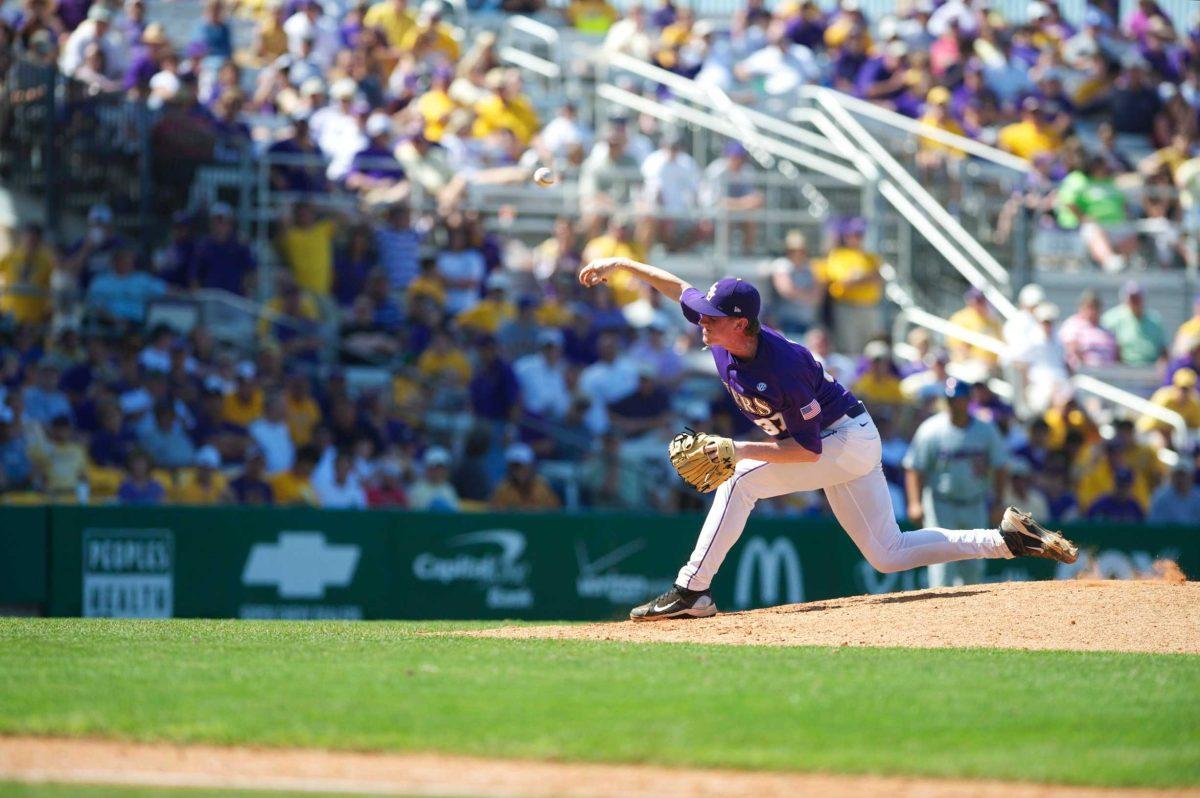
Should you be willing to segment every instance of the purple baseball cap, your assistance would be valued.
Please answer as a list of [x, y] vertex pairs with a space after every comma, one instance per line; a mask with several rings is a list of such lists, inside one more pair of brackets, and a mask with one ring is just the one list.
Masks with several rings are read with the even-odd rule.
[[757, 320], [761, 305], [761, 298], [757, 289], [750, 283], [734, 277], [725, 277], [714, 283], [706, 294], [695, 288], [686, 289], [681, 296], [684, 315], [691, 323], [698, 323], [700, 316], [723, 317], [730, 316]]

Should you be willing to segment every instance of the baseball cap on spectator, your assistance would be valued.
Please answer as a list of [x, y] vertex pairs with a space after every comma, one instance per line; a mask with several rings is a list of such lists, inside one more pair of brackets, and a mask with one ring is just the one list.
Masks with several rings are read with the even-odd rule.
[[425, 0], [420, 5], [417, 17], [419, 21], [434, 21], [441, 18], [444, 12], [443, 6], [439, 0]]
[[884, 50], [885, 55], [895, 58], [900, 58], [906, 56], [909, 50], [907, 45], [901, 40], [896, 40], [888, 43]]
[[927, 102], [933, 105], [948, 105], [951, 99], [951, 95], [948, 89], [942, 86], [935, 86], [928, 91], [926, 98]]
[[983, 292], [979, 289], [974, 287], [969, 287], [964, 293], [964, 301], [968, 303], [978, 301], [984, 298]]
[[1031, 283], [1024, 286], [1020, 291], [1018, 295], [1018, 304], [1022, 307], [1027, 307], [1034, 308], [1041, 304], [1045, 301], [1045, 293], [1041, 286], [1035, 283]]
[[331, 97], [337, 100], [349, 99], [355, 96], [357, 92], [357, 84], [353, 79], [347, 78], [341, 78], [333, 83], [329, 89], [329, 93]]
[[250, 380], [254, 379], [256, 375], [256, 369], [253, 363], [248, 361], [241, 361], [236, 368], [236, 375], [238, 379]]
[[433, 446], [426, 450], [422, 460], [424, 467], [427, 469], [438, 467], [448, 467], [451, 461], [451, 456], [448, 450], [439, 446]]
[[952, 378], [947, 381], [945, 388], [945, 396], [949, 399], [954, 399], [969, 398], [973, 387], [972, 383], [962, 380]]
[[1008, 473], [1012, 476], [1017, 476], [1024, 477], [1030, 475], [1031, 469], [1027, 460], [1013, 457], [1008, 463]]
[[716, 32], [716, 26], [712, 21], [705, 19], [701, 19], [694, 23], [692, 27], [692, 34], [700, 39], [711, 35]]
[[392, 134], [392, 120], [385, 114], [377, 113], [371, 115], [367, 120], [365, 128], [368, 136], [373, 137], [388, 135]]
[[95, 204], [89, 210], [87, 220], [89, 224], [103, 224], [107, 225], [112, 223], [113, 215], [110, 207], [104, 204]]
[[200, 448], [195, 457], [195, 465], [199, 467], [218, 468], [221, 466], [221, 457], [215, 448], [209, 444]]
[[496, 290], [507, 290], [510, 285], [510, 281], [508, 275], [499, 271], [493, 271], [487, 278], [485, 282], [485, 288], [488, 292]]
[[747, 157], [747, 150], [739, 141], [731, 141], [726, 143], [723, 149], [723, 156], [728, 157], [738, 156]]
[[1034, 0], [1027, 5], [1026, 11], [1026, 15], [1029, 20], [1035, 21], [1049, 15], [1050, 10], [1046, 3], [1036, 0]]
[[217, 218], [232, 219], [234, 216], [233, 208], [227, 203], [223, 202], [216, 202], [210, 207], [209, 214], [210, 218]]
[[1060, 317], [1060, 311], [1057, 305], [1051, 302], [1042, 302], [1034, 309], [1034, 317], [1038, 322], [1055, 321]]
[[1120, 290], [1120, 296], [1123, 301], [1134, 296], [1142, 296], [1143, 291], [1139, 283], [1134, 280], [1129, 280], [1123, 284]]
[[1197, 383], [1197, 374], [1193, 369], [1184, 367], [1177, 370], [1172, 377], [1172, 383], [1175, 387], [1184, 388], [1188, 388], [1195, 387]]
[[661, 141], [661, 145], [668, 148], [677, 147], [681, 147], [683, 143], [683, 133], [676, 128], [670, 127], [663, 131]]
[[152, 400], [150, 394], [142, 388], [136, 390], [124, 393], [119, 397], [118, 405], [123, 414], [128, 415], [138, 415], [145, 412], [151, 408], [152, 404]]
[[88, 11], [87, 18], [94, 21], [107, 23], [112, 21], [112, 11], [106, 6], [101, 3], [94, 3]]
[[924, 359], [924, 363], [928, 366], [932, 366], [936, 364], [947, 364], [950, 360], [949, 352], [945, 349], [941, 348], [935, 348], [926, 353]]
[[711, 286], [707, 295], [694, 288], [686, 290], [681, 297], [685, 317], [692, 323], [698, 323], [700, 316], [721, 317], [730, 316], [754, 320], [758, 318], [761, 305], [761, 298], [756, 288], [748, 282], [734, 277], [727, 277], [719, 280]]
[[301, 83], [299, 91], [302, 97], [310, 97], [316, 95], [325, 93], [326, 89], [324, 82], [318, 77], [313, 76], [306, 79]]
[[165, 33], [165, 29], [161, 23], [155, 22], [148, 24], [142, 35], [141, 40], [143, 44], [153, 45], [158, 44], [168, 44], [169, 41]]
[[1104, 13], [1094, 6], [1089, 6], [1085, 12], [1083, 19], [1085, 26], [1107, 29], [1111, 27], [1111, 22]]
[[880, 340], [871, 341], [864, 347], [863, 354], [868, 360], [885, 359], [890, 359], [892, 352], [891, 347], [885, 342]]
[[1022, 112], [1026, 112], [1040, 114], [1042, 110], [1042, 103], [1037, 97], [1031, 96], [1024, 99], [1021, 104], [1021, 108]]
[[564, 337], [562, 332], [557, 329], [552, 328], [541, 330], [538, 334], [537, 339], [540, 347], [553, 346], [561, 348], [564, 342]]
[[535, 460], [534, 452], [526, 443], [514, 443], [507, 447], [505, 451], [505, 462], [511, 464], [532, 465]]

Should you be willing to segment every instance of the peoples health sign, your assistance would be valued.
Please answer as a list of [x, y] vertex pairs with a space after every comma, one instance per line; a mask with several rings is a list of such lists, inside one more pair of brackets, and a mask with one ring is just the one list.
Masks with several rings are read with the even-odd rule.
[[172, 618], [174, 606], [174, 536], [170, 529], [120, 529], [88, 528], [83, 531], [82, 572], [82, 616], [87, 617], [145, 618]]

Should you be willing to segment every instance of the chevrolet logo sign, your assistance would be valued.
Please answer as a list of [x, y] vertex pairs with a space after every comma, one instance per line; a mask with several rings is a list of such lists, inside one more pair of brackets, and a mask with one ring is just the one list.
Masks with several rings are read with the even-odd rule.
[[276, 543], [259, 543], [252, 547], [243, 570], [242, 583], [248, 586], [275, 586], [281, 598], [296, 599], [323, 599], [327, 587], [345, 587], [352, 581], [362, 551], [358, 545], [335, 545], [327, 543], [324, 533], [311, 531], [286, 531], [280, 533]]

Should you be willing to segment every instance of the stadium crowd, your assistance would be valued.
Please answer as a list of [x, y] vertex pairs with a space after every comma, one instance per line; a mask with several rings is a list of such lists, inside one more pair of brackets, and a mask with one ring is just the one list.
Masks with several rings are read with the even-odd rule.
[[[678, 510], [698, 505], [667, 472], [663, 444], [683, 422], [738, 436], [754, 431], [725, 396], [697, 389], [698, 338], [676, 311], [628, 280], [583, 293], [573, 275], [589, 259], [691, 248], [712, 230], [678, 221], [701, 206], [753, 211], [764, 197], [737, 176], [753, 166], [736, 143], [710, 164], [696, 164], [678, 133], [645, 116], [607, 120], [594, 131], [569, 103], [540, 119], [516, 69], [502, 67], [491, 35], [463, 43], [436, 3], [209, 2], [192, 41], [172, 43], [138, 0], [117, 8], [100, 0], [26, 0], [0, 14], [0, 62], [17, 56], [54, 65], [93, 94], [118, 92], [161, 109], [151, 140], [158, 156], [205, 162], [240, 159], [245, 151], [273, 154], [272, 187], [289, 201], [276, 226], [272, 297], [263, 307], [255, 347], [226, 347], [201, 325], [185, 332], [144, 322], [155, 300], [205, 288], [256, 298], [265, 269], [225, 203], [177, 209], [151, 257], [114, 227], [110, 208], [94, 205], [79, 240], [63, 245], [27, 224], [1, 261], [0, 488], [8, 500], [311, 504], [326, 507], [398, 506], [449, 511], [484, 508], [553, 509], [564, 502], [599, 508]], [[568, 5], [562, 20], [611, 48], [767, 103], [811, 82], [823, 82], [942, 128], [1006, 148], [1036, 166], [1008, 216], [1030, 211], [1064, 229], [1078, 229], [1093, 259], [1109, 270], [1127, 268], [1130, 213], [1115, 176], [1140, 172], [1139, 185], [1174, 184], [1180, 191], [1152, 212], [1174, 222], [1194, 208], [1200, 39], [1145, 1], [1124, 21], [1106, 3], [1092, 4], [1079, 31], [1063, 21], [1054, 3], [1032, 2], [1027, 23], [1008, 23], [979, 1], [916, 2], [871, 26], [853, 0], [828, 13], [812, 2], [779, 4], [773, 12], [751, 0], [725, 32], [669, 1], [622, 15], [602, 0]], [[1065, 382], [1071, 371], [1119, 363], [1162, 368], [1163, 386], [1151, 399], [1200, 428], [1200, 311], [1178, 331], [1164, 331], [1132, 280], [1111, 309], [1087, 295], [1068, 319], [1029, 285], [1007, 330], [979, 294], [969, 293], [953, 322], [1011, 344], [1004, 357], [951, 340], [944, 351], [921, 332], [893, 343], [883, 331], [881, 258], [867, 249], [864, 220], [839, 219], [820, 243], [796, 230], [762, 270], [771, 323], [802, 337], [830, 372], [867, 402], [885, 436], [885, 465], [903, 516], [902, 457], [914, 427], [937, 407], [950, 369], [974, 375], [973, 412], [1001, 429], [1011, 453], [1006, 499], [1057, 522], [1077, 518], [1193, 520], [1200, 505], [1200, 464], [1188, 451], [1168, 476], [1156, 455], [1171, 430], [1150, 417], [1121, 421], [1102, 439], [1095, 412]], [[581, 206], [535, 247], [522, 247], [464, 202], [475, 185], [523, 181], [536, 162], [578, 174]], [[1018, 368], [1026, 420], [987, 386], [1000, 366]], [[919, 167], [951, 173], [960, 151], [923, 141]], [[823, 512], [820, 496], [770, 502], [776, 512]], [[1163, 266], [1191, 257], [1178, 236], [1153, 251]], [[229, 14], [253, 21], [252, 43], [235, 50]], [[388, 383], [360, 389], [351, 378], [362, 368], [388, 373]], [[333, 193], [356, 200], [355, 212], [337, 211], [323, 200]], [[1091, 155], [1076, 134], [1102, 119]], [[504, 0], [500, 11], [539, 11], [535, 4]], [[1151, 151], [1134, 167], [1121, 151]]]

